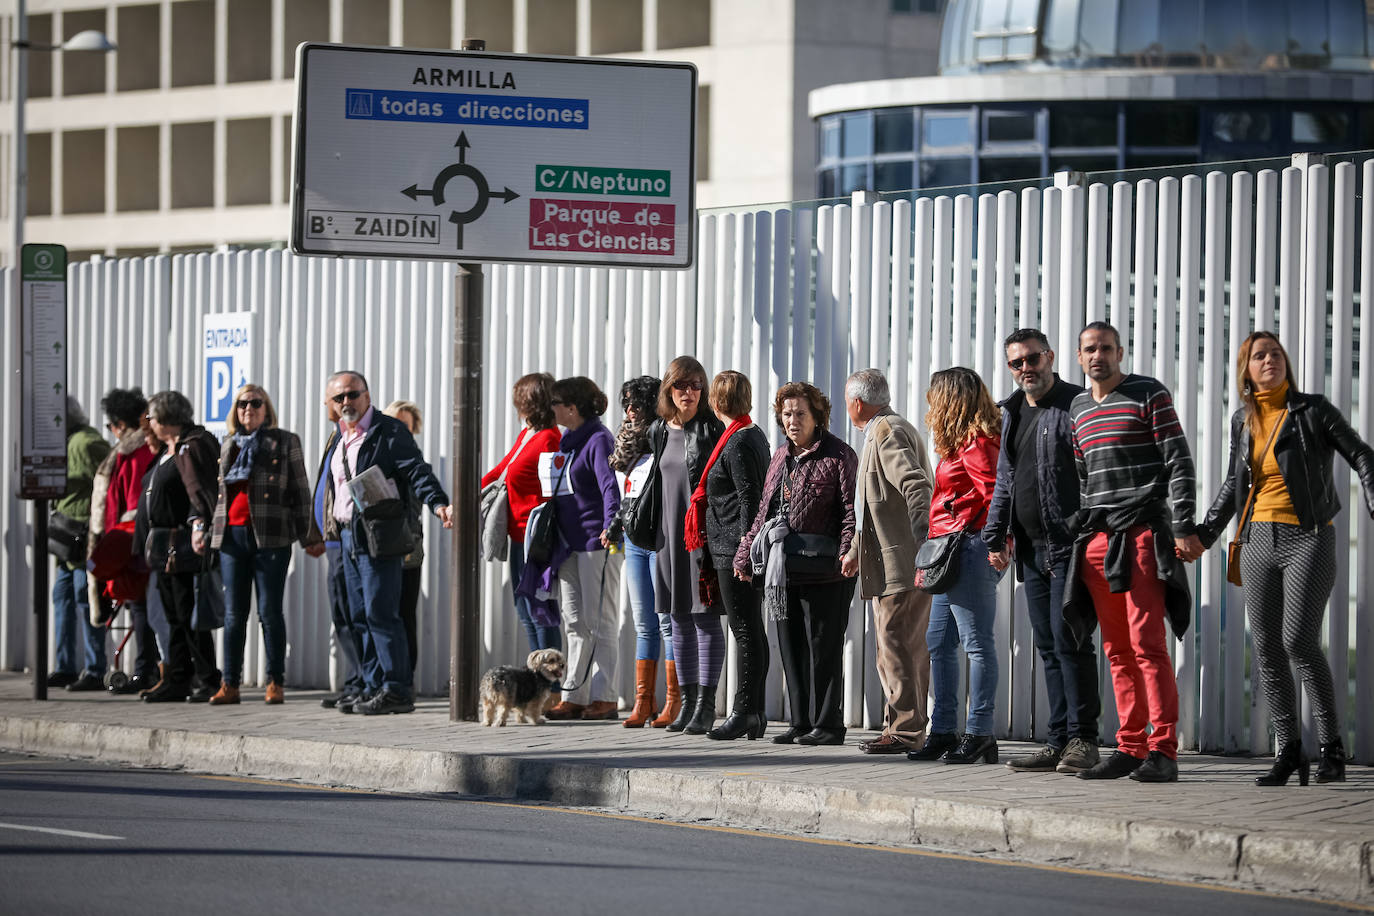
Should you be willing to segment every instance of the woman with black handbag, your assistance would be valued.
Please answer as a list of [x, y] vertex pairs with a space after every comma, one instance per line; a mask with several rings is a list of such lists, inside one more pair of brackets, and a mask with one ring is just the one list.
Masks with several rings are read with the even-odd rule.
[[[1000, 412], [980, 377], [972, 369], [957, 367], [934, 373], [928, 390], [926, 424], [938, 458], [931, 504], [928, 538], [917, 558], [917, 586], [934, 592], [926, 638], [930, 653], [933, 708], [927, 740], [921, 749], [908, 752], [908, 759], [920, 761], [940, 760], [948, 764], [997, 763], [999, 753], [992, 726], [999, 673], [995, 645], [996, 590], [1001, 574], [989, 565], [987, 547], [979, 534], [986, 521], [995, 484], [1001, 425]], [[959, 686], [958, 649], [961, 642], [969, 661], [969, 709], [964, 736], [954, 734]]]
[[220, 689], [221, 675], [213, 663], [214, 644], [210, 630], [194, 628], [198, 576], [209, 567], [209, 561], [193, 550], [193, 535], [204, 536], [215, 510], [220, 445], [206, 429], [194, 423], [192, 404], [181, 393], [169, 390], [157, 393], [148, 400], [148, 416], [153, 434], [167, 447], [147, 476], [146, 504], [149, 528], [144, 557], [157, 574], [157, 586], [170, 632], [162, 682], [142, 698], [148, 702], [206, 702]]
[[845, 443], [828, 431], [831, 403], [814, 385], [793, 381], [780, 387], [774, 399], [775, 418], [788, 440], [776, 450], [766, 472], [758, 511], [734, 558], [734, 575], [746, 583], [762, 576], [764, 609], [768, 618], [777, 622], [780, 653], [790, 701], [790, 728], [772, 739], [778, 744], [840, 745], [847, 734], [842, 712], [844, 635], [857, 580], [842, 575], [840, 559], [847, 553], [855, 533], [855, 487], [859, 456]]
[[[591, 379], [579, 376], [557, 381], [552, 388], [552, 405], [557, 423], [566, 429], [558, 451], [539, 464], [555, 516], [558, 542], [550, 556], [557, 567], [560, 607], [567, 630], [567, 680], [562, 701], [546, 713], [550, 720], [586, 719], [609, 720], [618, 719], [617, 670], [619, 646], [618, 620], [620, 561], [612, 558], [604, 542], [620, 507], [619, 484], [608, 462], [614, 447], [612, 434], [599, 419], [608, 407], [608, 398]], [[531, 555], [531, 565], [539, 561]]]
[[1331, 523], [1340, 507], [1332, 472], [1334, 456], [1338, 451], [1358, 474], [1368, 510], [1374, 514], [1374, 452], [1323, 395], [1299, 392], [1286, 351], [1272, 331], [1255, 331], [1243, 343], [1237, 355], [1237, 378], [1243, 405], [1232, 417], [1229, 473], [1197, 534], [1208, 548], [1222, 535], [1238, 507], [1243, 508], [1234, 547], [1239, 549], [1238, 568], [1227, 569], [1231, 580], [1246, 587], [1245, 603], [1254, 643], [1257, 679], [1268, 702], [1279, 752], [1270, 772], [1255, 779], [1257, 786], [1284, 786], [1295, 771], [1302, 786], [1308, 783], [1310, 763], [1303, 750], [1291, 664], [1296, 666], [1314, 711], [1321, 756], [1315, 780], [1319, 783], [1345, 781], [1345, 751], [1329, 665], [1321, 647], [1321, 630], [1336, 573], [1336, 541]]

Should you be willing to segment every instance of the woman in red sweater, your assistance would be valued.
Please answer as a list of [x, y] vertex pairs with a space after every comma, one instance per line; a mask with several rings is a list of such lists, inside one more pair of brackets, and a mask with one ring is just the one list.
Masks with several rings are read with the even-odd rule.
[[[970, 369], [958, 367], [934, 373], [927, 396], [929, 407], [926, 424], [939, 459], [931, 502], [928, 537], [934, 538], [960, 531], [968, 532], [962, 543], [957, 579], [947, 592], [933, 596], [927, 634], [931, 663], [931, 691], [934, 701], [927, 742], [921, 750], [908, 752], [909, 759], [922, 761], [939, 759], [948, 764], [997, 763], [998, 753], [993, 724], [998, 672], [993, 626], [996, 614], [996, 587], [1001, 574], [989, 566], [987, 546], [979, 535], [985, 524], [995, 483], [1000, 441], [1000, 412], [980, 377]], [[969, 662], [969, 705], [965, 735], [954, 734], [959, 685], [958, 648], [961, 642]]]
[[561, 637], [558, 624], [546, 625], [534, 620], [529, 599], [514, 593], [525, 567], [524, 544], [527, 522], [534, 508], [545, 501], [538, 471], [539, 457], [542, 453], [558, 451], [561, 433], [555, 424], [551, 401], [554, 377], [547, 373], [531, 373], [518, 379], [513, 388], [513, 403], [524, 425], [510, 450], [498, 465], [482, 477], [482, 488], [504, 475], [510, 507], [508, 529], [511, 540], [509, 559], [512, 592], [518, 617], [526, 633], [531, 651], [548, 648], [561, 649]]

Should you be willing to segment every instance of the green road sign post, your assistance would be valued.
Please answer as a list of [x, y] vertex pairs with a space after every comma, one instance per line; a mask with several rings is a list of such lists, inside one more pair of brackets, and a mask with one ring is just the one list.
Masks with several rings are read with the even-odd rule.
[[67, 305], [67, 249], [62, 245], [24, 244], [21, 255], [21, 387], [20, 498], [34, 501], [33, 605], [35, 617], [34, 662], [34, 699], [46, 700], [49, 614], [47, 542], [48, 500], [62, 497], [66, 489]]

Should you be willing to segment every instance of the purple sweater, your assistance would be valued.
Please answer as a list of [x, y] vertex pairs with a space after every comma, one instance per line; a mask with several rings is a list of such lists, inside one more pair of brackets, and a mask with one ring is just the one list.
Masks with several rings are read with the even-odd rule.
[[591, 417], [576, 429], [563, 434], [559, 453], [571, 456], [566, 472], [573, 494], [556, 497], [558, 527], [565, 541], [575, 551], [601, 550], [600, 534], [609, 527], [619, 509], [620, 491], [616, 476], [609, 463], [609, 458], [614, 449], [614, 441], [611, 433], [597, 417]]

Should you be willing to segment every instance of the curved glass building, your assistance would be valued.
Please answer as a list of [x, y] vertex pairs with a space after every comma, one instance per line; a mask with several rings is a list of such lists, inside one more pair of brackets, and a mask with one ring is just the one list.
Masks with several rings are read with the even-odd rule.
[[1063, 169], [1095, 171], [1282, 156], [1301, 151], [1330, 152], [1374, 147], [1374, 5], [1361, 0], [949, 0], [943, 17], [938, 76], [832, 85], [810, 93], [810, 112], [818, 131], [817, 193], [825, 198], [865, 189], [881, 191], [950, 186], [1041, 177]]

